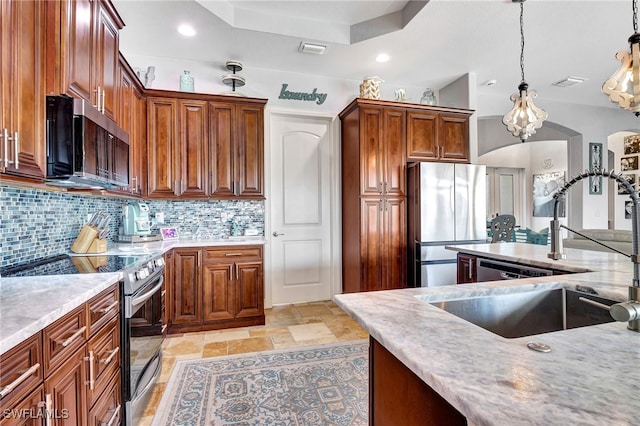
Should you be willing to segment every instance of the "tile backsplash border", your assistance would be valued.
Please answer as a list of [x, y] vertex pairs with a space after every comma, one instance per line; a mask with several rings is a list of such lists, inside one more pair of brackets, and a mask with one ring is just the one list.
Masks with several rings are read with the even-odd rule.
[[0, 268], [30, 262], [38, 259], [70, 252], [70, 248], [89, 215], [101, 209], [112, 216], [108, 241], [113, 242], [119, 232], [123, 207], [132, 202], [145, 202], [153, 215], [158, 212], [164, 212], [164, 223], [154, 225], [151, 232], [156, 233], [160, 227], [176, 227], [182, 238], [218, 238], [236, 234], [242, 234], [247, 230], [251, 230], [259, 235], [264, 235], [264, 201], [258, 200], [140, 200], [54, 190], [14, 186], [0, 184]]

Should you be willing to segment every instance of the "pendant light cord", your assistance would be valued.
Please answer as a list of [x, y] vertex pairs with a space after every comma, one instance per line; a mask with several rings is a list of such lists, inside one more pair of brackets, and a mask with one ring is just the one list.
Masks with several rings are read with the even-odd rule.
[[637, 16], [638, 9], [637, 6], [637, 1], [635, 0], [633, 0], [632, 4], [633, 12], [633, 22], [634, 34], [637, 33], [638, 33]]
[[[524, 0], [520, 4], [520, 25], [521, 45], [521, 49], [520, 62], [522, 83], [525, 83], [524, 66], [524, 46], [525, 48], [524, 31], [523, 27], [524, 25], [523, 15], [524, 7]], [[638, 26], [637, 25], [635, 17], [635, 13], [637, 9], [636, 7], [634, 10], [634, 25]], [[635, 0], [633, 0], [635, 7]]]

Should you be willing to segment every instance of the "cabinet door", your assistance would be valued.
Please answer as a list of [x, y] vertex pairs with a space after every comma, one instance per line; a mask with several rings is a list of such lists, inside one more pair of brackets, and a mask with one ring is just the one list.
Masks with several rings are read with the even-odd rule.
[[77, 351], [72, 355], [66, 359], [65, 363], [45, 380], [45, 400], [49, 402], [51, 408], [60, 416], [66, 413], [66, 417], [57, 421], [55, 425], [63, 425], [74, 426], [87, 424], [87, 415], [88, 413], [86, 399], [87, 397], [85, 380], [87, 380], [87, 362], [85, 359], [85, 353], [84, 348]]
[[[35, 415], [25, 415], [25, 413], [34, 414], [43, 409], [42, 402], [45, 401], [44, 387], [41, 383], [29, 395], [18, 403], [11, 405], [2, 406], [4, 415], [0, 419], [0, 426], [43, 426], [43, 419]], [[13, 413], [17, 413], [17, 415], [10, 415], [11, 411]]]
[[131, 171], [131, 175], [130, 186], [136, 195], [146, 196], [146, 167], [147, 121], [147, 110], [146, 99], [142, 93], [134, 87], [132, 100], [133, 106], [133, 117], [132, 130], [130, 133], [130, 151], [131, 155], [130, 159]]
[[433, 112], [423, 111], [413, 111], [409, 110], [407, 113], [407, 158], [410, 160], [430, 160], [437, 159], [439, 155], [439, 151], [437, 137], [437, 114]]
[[[14, 384], [13, 389], [0, 399], [0, 410], [8, 409], [14, 406], [38, 385], [42, 383], [43, 378], [42, 343], [42, 338], [41, 333], [37, 333], [0, 356], [0, 389], [6, 389], [9, 385]], [[23, 374], [28, 371], [32, 373], [22, 380], [19, 380]]]
[[163, 295], [162, 299], [163, 325], [168, 325], [165, 329], [165, 333], [167, 332], [171, 322], [172, 314], [172, 302], [174, 299], [173, 293], [174, 289], [173, 278], [174, 280], [173, 267], [174, 267], [173, 260], [173, 250], [169, 250], [164, 257], [165, 264], [163, 288], [167, 290]]
[[472, 283], [477, 282], [476, 259], [475, 256], [459, 253], [457, 256], [457, 283], [459, 284]]
[[382, 243], [383, 227], [383, 216], [384, 200], [379, 198], [362, 198], [360, 211], [361, 215], [361, 238], [360, 247], [361, 251], [360, 255], [361, 269], [361, 287], [358, 291], [363, 291], [376, 290], [381, 288], [381, 283], [380, 278], [382, 253], [383, 249]]
[[173, 278], [173, 287], [172, 292], [173, 296], [171, 312], [172, 312], [172, 324], [192, 324], [201, 322], [201, 274], [200, 267], [201, 263], [200, 252], [198, 249], [181, 249], [175, 251], [174, 255]]
[[406, 198], [389, 198], [384, 200], [383, 206], [384, 224], [382, 240], [383, 247], [382, 257], [380, 262], [381, 266], [381, 281], [380, 285], [383, 289], [402, 288], [406, 287], [407, 254], [406, 243], [407, 245], [406, 226]]
[[45, 177], [45, 136], [43, 124], [45, 120], [44, 57], [44, 2], [11, 0], [2, 2], [0, 6], [2, 14], [0, 25], [2, 38], [0, 42], [0, 85], [2, 93], [0, 104], [0, 133], [6, 131], [6, 137], [11, 138], [8, 142], [4, 140], [4, 136], [0, 136], [0, 172], [15, 176], [39, 179]]
[[211, 143], [211, 156], [210, 160], [211, 174], [211, 194], [214, 196], [235, 196], [235, 181], [236, 177], [235, 162], [235, 139], [235, 131], [234, 127], [235, 119], [235, 108], [233, 104], [209, 103], [210, 116], [209, 120]]
[[468, 128], [469, 117], [465, 115], [461, 115], [441, 113], [439, 117], [438, 133], [439, 143], [442, 147], [440, 157], [445, 160], [460, 162], [469, 162], [469, 126]]
[[252, 197], [255, 196], [263, 196], [264, 143], [263, 138], [263, 111], [262, 107], [258, 107], [242, 105], [238, 105], [236, 116], [237, 122], [236, 157], [237, 182], [236, 195]]
[[381, 195], [384, 181], [382, 150], [381, 146], [382, 142], [382, 113], [380, 109], [374, 108], [361, 108], [361, 115], [360, 165], [361, 185], [361, 195]]
[[263, 269], [262, 262], [235, 262], [236, 284], [236, 318], [250, 317], [264, 314], [263, 276]]
[[[101, 2], [95, 1], [95, 19], [94, 48], [92, 62], [92, 70], [95, 74], [93, 84], [96, 95], [98, 90], [102, 91], [100, 98], [100, 108], [104, 114], [115, 120], [117, 78], [119, 46], [119, 30], [109, 15], [109, 12], [102, 6]], [[97, 104], [97, 96], [93, 101]]]
[[177, 104], [175, 99], [149, 98], [147, 102], [148, 108], [148, 128], [147, 151], [148, 171], [147, 169], [148, 197], [154, 197], [171, 198], [176, 196], [179, 177], [178, 173], [180, 162], [178, 155]]
[[92, 73], [93, 29], [93, 11], [92, 7], [93, 1], [89, 0], [68, 0], [62, 6], [61, 29], [64, 40], [62, 48], [63, 53], [62, 58], [65, 63], [61, 70], [63, 90], [70, 96], [80, 97], [91, 102], [95, 102], [96, 95], [93, 91], [92, 82]]
[[233, 263], [216, 263], [204, 265], [203, 272], [202, 300], [203, 306], [202, 313], [204, 322], [212, 321], [233, 320], [235, 311], [234, 306], [234, 283], [233, 281], [234, 267]]
[[381, 160], [384, 164], [383, 194], [388, 195], [404, 195], [406, 190], [406, 163], [405, 159], [406, 153], [405, 145], [406, 133], [405, 114], [403, 110], [389, 109], [383, 110], [383, 118], [384, 122], [383, 133], [382, 155]]
[[178, 104], [179, 116], [179, 147], [180, 153], [178, 157], [180, 162], [178, 166], [180, 173], [178, 194], [192, 196], [199, 196], [206, 197], [208, 193], [207, 177], [208, 157], [208, 147], [209, 143], [207, 123], [207, 101], [180, 100]]

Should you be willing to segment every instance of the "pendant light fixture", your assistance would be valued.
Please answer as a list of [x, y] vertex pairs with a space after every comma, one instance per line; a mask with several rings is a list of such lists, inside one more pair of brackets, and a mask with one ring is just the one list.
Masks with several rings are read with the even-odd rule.
[[617, 53], [615, 57], [621, 64], [620, 68], [602, 85], [602, 92], [608, 96], [611, 102], [618, 103], [620, 107], [633, 112], [636, 116], [640, 116], [640, 34], [638, 33], [637, 16], [637, 1], [632, 0], [633, 14], [633, 25], [634, 33], [629, 37], [628, 42], [630, 46], [630, 51], [622, 50]]
[[510, 98], [514, 105], [513, 109], [503, 117], [503, 122], [507, 127], [508, 131], [515, 136], [520, 138], [523, 143], [528, 137], [536, 133], [536, 129], [540, 129], [542, 123], [549, 115], [543, 110], [534, 105], [533, 98], [537, 97], [537, 92], [534, 90], [528, 91], [528, 85], [525, 80], [524, 69], [524, 44], [525, 46], [523, 24], [524, 0], [511, 0], [515, 3], [520, 3], [520, 24], [521, 46], [520, 64], [521, 72], [521, 82], [518, 87], [518, 92], [512, 94]]

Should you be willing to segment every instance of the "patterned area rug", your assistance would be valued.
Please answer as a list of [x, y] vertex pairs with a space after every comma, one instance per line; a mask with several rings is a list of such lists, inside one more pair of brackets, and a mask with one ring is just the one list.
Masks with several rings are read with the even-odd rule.
[[368, 425], [368, 340], [282, 350], [184, 361], [178, 361], [175, 365], [153, 422], [154, 426], [178, 425], [182, 426], [208, 425], [260, 426], [265, 425], [291, 426]]

